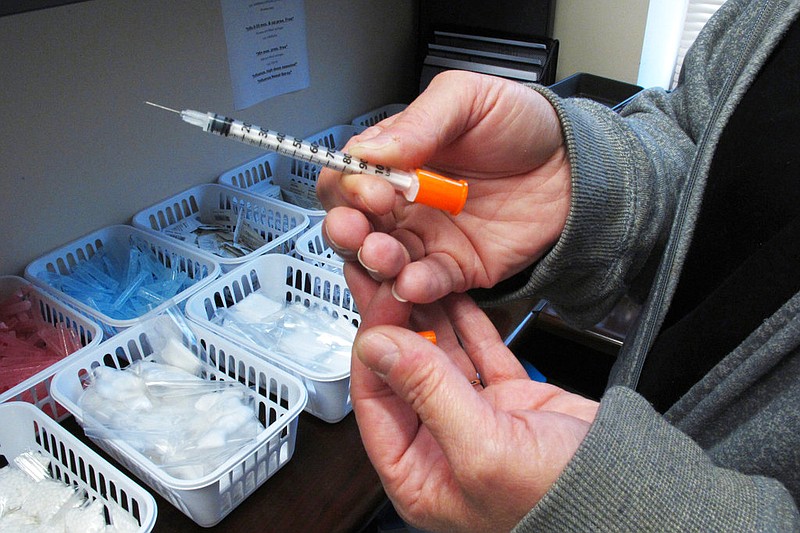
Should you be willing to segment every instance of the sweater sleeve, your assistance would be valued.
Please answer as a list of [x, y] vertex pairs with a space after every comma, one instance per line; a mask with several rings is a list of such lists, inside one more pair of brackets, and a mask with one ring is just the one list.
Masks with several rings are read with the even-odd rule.
[[670, 425], [640, 396], [625, 388], [617, 387], [609, 390], [603, 399], [596, 419], [574, 457], [549, 491], [516, 527], [515, 532], [568, 531], [795, 531], [800, 530], [800, 518], [794, 501], [783, 485], [772, 479], [744, 474], [715, 466], [711, 458], [690, 438]]
[[560, 239], [544, 257], [502, 289], [500, 296], [484, 304], [498, 303], [521, 297], [535, 296], [548, 299], [563, 318], [577, 326], [588, 327], [605, 316], [624, 293], [643, 294], [652, 280], [675, 219], [687, 181], [694, 176], [705, 176], [712, 161], [717, 136], [747, 85], [748, 71], [756, 71], [768, 52], [766, 45], [754, 52], [746, 46], [756, 29], [765, 27], [757, 2], [750, 0], [731, 0], [710, 20], [687, 55], [680, 86], [671, 92], [656, 88], [645, 90], [619, 114], [604, 106], [582, 98], [560, 98], [544, 87], [532, 87], [551, 101], [559, 118], [571, 166], [572, 194], [570, 213]]
[[564, 318], [576, 325], [589, 326], [607, 314], [622, 295], [628, 292], [663, 246], [674, 210], [681, 180], [695, 152], [695, 146], [688, 134], [675, 122], [668, 95], [657, 91], [639, 97], [637, 119], [624, 118], [601, 104], [580, 98], [560, 98], [544, 87], [534, 88], [549, 99], [559, 116], [572, 170], [572, 201], [564, 231], [552, 249], [525, 273], [517, 289], [501, 296], [499, 302], [531, 295], [547, 299]]

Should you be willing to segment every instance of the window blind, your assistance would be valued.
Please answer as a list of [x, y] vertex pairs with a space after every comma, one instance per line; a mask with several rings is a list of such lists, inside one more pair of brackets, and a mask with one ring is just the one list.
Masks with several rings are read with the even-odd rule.
[[671, 88], [675, 87], [678, 81], [684, 57], [687, 51], [691, 46], [699, 33], [706, 23], [717, 10], [724, 4], [726, 0], [688, 0], [679, 47], [673, 72], [671, 84]]

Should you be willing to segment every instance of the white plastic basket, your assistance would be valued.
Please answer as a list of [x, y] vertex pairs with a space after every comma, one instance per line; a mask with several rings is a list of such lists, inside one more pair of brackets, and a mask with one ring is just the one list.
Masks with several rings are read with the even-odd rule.
[[[219, 276], [221, 269], [221, 265], [193, 247], [189, 247], [167, 237], [127, 225], [115, 225], [103, 228], [63, 246], [31, 262], [25, 269], [25, 278], [37, 285], [52, 292], [60, 299], [97, 321], [108, 335], [114, 334], [183, 301], [209, 281]], [[127, 261], [131, 238], [141, 239], [158, 258], [161, 263], [167, 266], [175, 265], [179, 271], [187, 273], [194, 283], [170, 299], [137, 317], [126, 319], [116, 319], [111, 317], [85, 302], [79, 300], [51, 286], [40, 277], [51, 271], [66, 276], [82, 262], [88, 260], [101, 249], [118, 257], [120, 261]]]
[[344, 262], [342, 258], [336, 254], [323, 237], [322, 232], [322, 222], [319, 222], [306, 231], [297, 239], [296, 246], [296, 251], [306, 262], [336, 271], [341, 272]]
[[[268, 153], [229, 170], [219, 176], [218, 182], [224, 185], [249, 189], [256, 195], [265, 183], [278, 185], [282, 188], [300, 195], [310, 197], [315, 196], [317, 177], [321, 167], [315, 164], [299, 161], [274, 153]], [[333, 149], [341, 150], [350, 138], [366, 128], [350, 124], [348, 125], [337, 125], [307, 137], [306, 140]], [[323, 219], [326, 211], [320, 209], [303, 207], [293, 204], [309, 217], [309, 225], [313, 225]]]
[[10, 401], [23, 401], [31, 403], [56, 420], [62, 420], [70, 415], [51, 397], [50, 388], [52, 376], [60, 369], [68, 363], [68, 359], [96, 346], [102, 341], [102, 329], [98, 324], [60, 302], [50, 295], [18, 276], [0, 276], [0, 301], [7, 299], [19, 289], [26, 288], [34, 310], [43, 321], [54, 326], [61, 323], [76, 333], [83, 347], [63, 359], [31, 376], [14, 387], [0, 394], [0, 403]]
[[[212, 322], [219, 310], [233, 307], [255, 291], [277, 302], [298, 302], [308, 306], [317, 306], [332, 316], [358, 326], [360, 322], [360, 317], [342, 274], [323, 269], [290, 256], [265, 255], [220, 277], [187, 300], [185, 311], [186, 317], [223, 336], [231, 337], [232, 332]], [[305, 411], [327, 422], [337, 422], [346, 416], [352, 409], [349, 392], [350, 378], [349, 368], [345, 371], [314, 371], [299, 363], [273, 353], [249, 339], [238, 336], [233, 340], [297, 376], [303, 383], [308, 391], [309, 398]]]
[[407, 107], [407, 104], [396, 103], [386, 105], [354, 118], [351, 123], [357, 126], [369, 127], [374, 125], [385, 119], [402, 111]]
[[53, 477], [69, 485], [85, 490], [91, 500], [100, 500], [106, 504], [115, 503], [139, 524], [138, 532], [148, 532], [153, 529], [157, 515], [157, 507], [153, 496], [53, 420], [30, 404], [22, 402], [9, 402], [0, 405], [0, 454], [7, 464], [23, 452], [39, 452], [49, 460]]
[[[252, 194], [240, 188], [234, 188], [220, 184], [201, 184], [184, 191], [155, 205], [141, 211], [133, 217], [132, 222], [135, 227], [159, 232], [187, 218], [199, 215], [200, 220], [206, 223], [212, 223], [219, 212], [232, 212], [235, 217], [242, 210], [241, 215], [253, 229], [257, 230], [267, 243], [240, 257], [225, 257], [198, 249], [200, 253], [219, 263], [223, 271], [227, 271], [264, 253], [290, 253], [294, 246], [294, 239], [307, 228], [309, 221], [307, 215], [296, 206]], [[232, 231], [235, 226], [235, 220], [233, 225], [222, 223]]]
[[[197, 344], [182, 338], [183, 344], [191, 349], [202, 363], [205, 380], [237, 380], [249, 389], [254, 411], [265, 428], [251, 444], [245, 446], [206, 476], [189, 480], [173, 477], [122, 440], [98, 440], [94, 442], [200, 526], [209, 527], [219, 522], [292, 458], [295, 447], [298, 417], [307, 400], [307, 393], [299, 380], [249, 352], [240, 346], [196, 324], [190, 325], [197, 339]], [[122, 369], [134, 362], [152, 358], [152, 337], [160, 321], [171, 321], [171, 317], [165, 314], [150, 319], [115, 336], [73, 361], [53, 378], [52, 389], [54, 397], [71, 412], [81, 424], [83, 414], [78, 402], [83, 390], [82, 379], [95, 367], [101, 365]]]

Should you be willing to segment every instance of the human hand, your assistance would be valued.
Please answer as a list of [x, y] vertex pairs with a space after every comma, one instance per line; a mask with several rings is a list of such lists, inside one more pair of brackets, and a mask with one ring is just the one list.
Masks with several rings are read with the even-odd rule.
[[464, 210], [457, 217], [422, 205], [408, 203], [386, 182], [378, 177], [345, 175], [324, 168], [318, 179], [317, 194], [328, 212], [323, 229], [325, 237], [338, 254], [350, 261], [357, 259], [378, 279], [394, 279], [394, 293], [399, 299], [426, 304], [450, 293], [491, 286], [531, 265], [556, 242], [566, 222], [571, 195], [570, 168], [557, 115], [545, 97], [516, 82], [465, 72], [450, 71], [436, 77], [425, 92], [405, 110], [353, 138], [344, 149], [354, 156], [405, 170], [426, 166], [455, 179], [467, 179], [470, 193]]
[[[452, 294], [440, 303], [412, 307], [391, 297], [389, 284], [368, 283], [364, 272], [351, 267], [349, 275], [370, 320], [398, 323], [408, 316], [413, 323], [418, 311], [426, 315], [418, 325], [433, 327], [437, 334], [437, 346], [405, 328], [390, 325], [362, 324], [353, 349], [351, 398], [365, 448], [399, 514], [410, 523], [430, 531], [499, 531], [512, 529], [547, 491], [574, 454], [596, 415], [597, 403], [547, 384], [532, 382], [485, 315], [466, 295]], [[470, 384], [479, 371], [484, 387]]]

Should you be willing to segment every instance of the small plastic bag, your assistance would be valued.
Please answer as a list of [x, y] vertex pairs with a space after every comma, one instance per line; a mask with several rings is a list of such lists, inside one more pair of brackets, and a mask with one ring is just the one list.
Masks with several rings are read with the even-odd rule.
[[[202, 377], [203, 364], [201, 360], [205, 358], [201, 346], [180, 310], [174, 307], [170, 307], [164, 313], [172, 319], [168, 321], [157, 321], [155, 329], [149, 337], [151, 346], [153, 349], [152, 360], [161, 363], [181, 369], [195, 376]], [[189, 346], [193, 346], [200, 353], [195, 353]]]
[[262, 432], [264, 428], [255, 413], [254, 393], [237, 381], [204, 379], [203, 364], [193, 350], [199, 350], [194, 334], [180, 315], [172, 315], [172, 320], [159, 321], [149, 338], [153, 352], [147, 359], [136, 361], [123, 370], [100, 366], [85, 380], [85, 388], [79, 400], [83, 413], [83, 429], [93, 439], [122, 440], [174, 477], [185, 479], [195, 479], [209, 474]]
[[52, 477], [50, 471], [50, 463], [40, 452], [26, 451], [19, 455], [6, 467], [0, 469], [0, 530], [30, 531], [28, 530], [79, 532], [105, 531], [106, 523], [102, 511], [98, 517], [101, 529], [94, 530], [87, 527], [88, 523], [84, 521], [80, 526], [75, 528], [65, 527], [64, 517], [73, 509], [85, 506], [88, 501], [87, 493]]
[[334, 317], [318, 307], [308, 307], [299, 303], [291, 303], [281, 304], [255, 292], [232, 307], [218, 309], [212, 322], [237, 332], [269, 351], [289, 360], [294, 361], [311, 370], [336, 373], [345, 372], [349, 369], [352, 346], [357, 329], [352, 324]]

